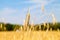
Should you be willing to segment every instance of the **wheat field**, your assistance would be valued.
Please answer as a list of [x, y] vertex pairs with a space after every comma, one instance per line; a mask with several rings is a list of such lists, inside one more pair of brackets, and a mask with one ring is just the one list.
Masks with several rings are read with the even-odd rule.
[[8, 32], [0, 32], [0, 40], [60, 40], [60, 32], [56, 31], [23, 31], [15, 32], [17, 31], [13, 32], [15, 31], [10, 31]]

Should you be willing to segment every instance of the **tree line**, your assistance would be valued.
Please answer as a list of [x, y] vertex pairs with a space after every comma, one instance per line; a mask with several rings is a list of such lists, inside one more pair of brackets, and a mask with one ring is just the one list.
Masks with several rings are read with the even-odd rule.
[[[41, 24], [36, 24], [31, 28], [31, 27], [30, 23], [28, 27], [29, 27], [30, 30], [30, 27], [32, 31], [34, 27], [35, 32], [36, 31], [39, 31], [40, 30], [44, 31], [48, 29], [49, 30], [55, 31], [54, 30], [56, 31], [58, 28], [60, 31], [60, 23], [59, 22], [53, 25], [53, 23], [45, 23], [45, 27], [43, 23]], [[16, 24], [4, 23], [0, 23], [0, 31], [12, 31], [21, 30], [21, 26], [23, 28], [25, 26]]]

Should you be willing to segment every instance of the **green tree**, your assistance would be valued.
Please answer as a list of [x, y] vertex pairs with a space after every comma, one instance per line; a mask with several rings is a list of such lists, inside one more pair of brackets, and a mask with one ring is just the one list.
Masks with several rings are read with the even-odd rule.
[[14, 25], [7, 23], [9, 24], [4, 25], [6, 26], [6, 30], [8, 31], [12, 31], [14, 29]]

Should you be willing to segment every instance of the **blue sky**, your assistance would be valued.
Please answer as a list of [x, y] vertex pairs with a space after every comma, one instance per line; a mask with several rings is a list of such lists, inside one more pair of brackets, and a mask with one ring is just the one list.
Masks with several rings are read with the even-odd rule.
[[[52, 22], [53, 19], [52, 19], [52, 16], [49, 17], [48, 18], [49, 14], [52, 14], [53, 13], [55, 15], [55, 18], [56, 18], [57, 22], [60, 22], [60, 18], [59, 17], [60, 17], [60, 0], [0, 0], [0, 22], [5, 22], [5, 23], [23, 24], [24, 20], [26, 18], [26, 15], [28, 13], [28, 8], [30, 10], [30, 16], [32, 17], [30, 18], [30, 24], [33, 21], [36, 25], [37, 23], [45, 22], [46, 20], [47, 22]], [[42, 9], [44, 7], [44, 11], [42, 11]], [[43, 16], [42, 19], [41, 16]], [[48, 21], [47, 20], [48, 19]], [[44, 15], [44, 16], [43, 16]]]

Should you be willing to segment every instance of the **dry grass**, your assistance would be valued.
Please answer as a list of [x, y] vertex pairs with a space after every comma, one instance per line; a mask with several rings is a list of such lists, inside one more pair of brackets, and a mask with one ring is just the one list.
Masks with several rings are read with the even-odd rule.
[[48, 32], [42, 31], [27, 31], [23, 32], [25, 31], [22, 31], [18, 32], [0, 32], [0, 40], [60, 40], [60, 32], [54, 31], [46, 31]]

